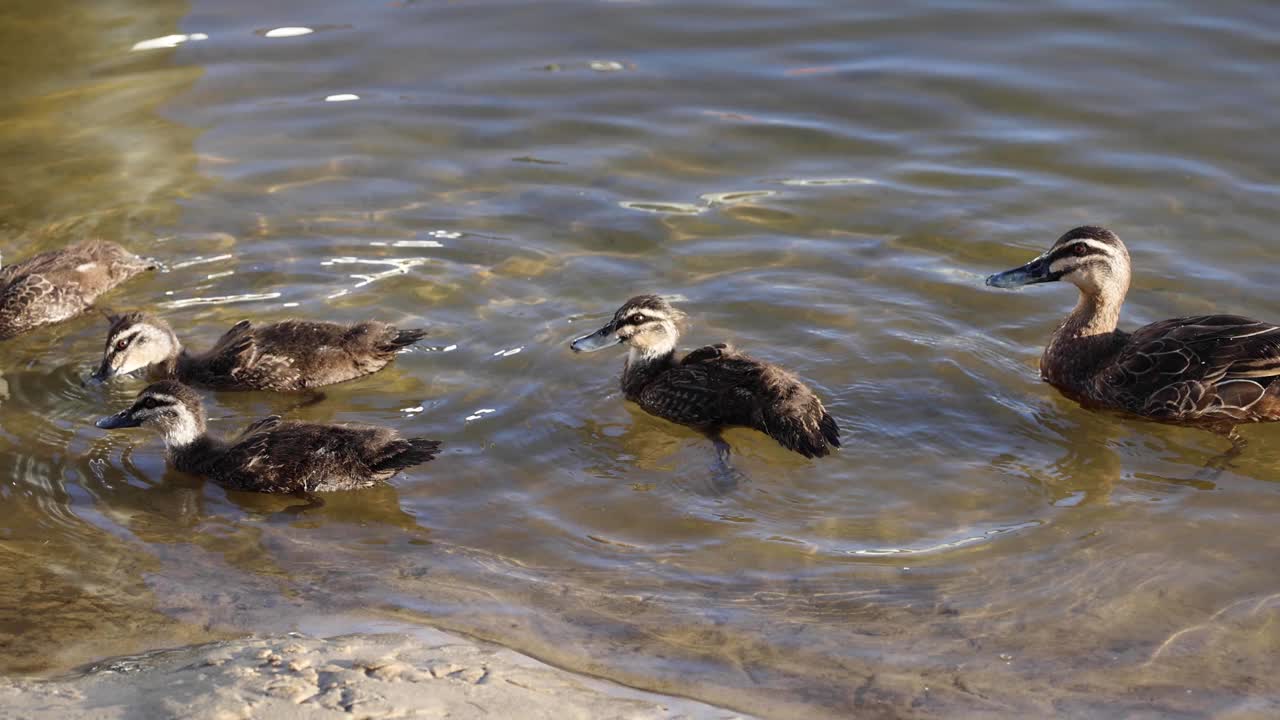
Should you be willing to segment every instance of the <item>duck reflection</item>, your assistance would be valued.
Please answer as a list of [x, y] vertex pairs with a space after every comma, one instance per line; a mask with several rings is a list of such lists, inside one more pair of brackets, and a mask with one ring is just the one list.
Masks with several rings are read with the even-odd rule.
[[617, 424], [586, 420], [580, 430], [585, 438], [578, 445], [593, 448], [593, 453], [601, 456], [599, 461], [585, 465], [584, 469], [595, 477], [634, 481], [639, 471], [645, 474], [663, 474], [668, 476], [672, 485], [684, 492], [716, 498], [734, 491], [750, 478], [740, 467], [744, 455], [739, 451], [737, 462], [728, 463], [718, 454], [708, 461], [705, 449], [705, 437], [695, 431], [687, 430], [650, 416], [641, 409], [628, 404], [624, 407], [630, 422]]
[[[1028, 454], [1002, 453], [992, 462], [996, 467], [1019, 475], [1040, 487], [1051, 505], [1071, 506], [1109, 503], [1115, 488], [1123, 482], [1126, 472], [1135, 480], [1204, 491], [1214, 490], [1225, 466], [1218, 466], [1216, 457], [1205, 464], [1203, 452], [1187, 448], [1167, 433], [1178, 433], [1150, 422], [1131, 427], [1127, 418], [1089, 412], [1056, 398], [1052, 403], [1038, 407], [1019, 429], [1018, 434], [1034, 442], [1058, 448], [1057, 457], [1046, 465], [1028, 462]], [[1151, 433], [1166, 434], [1165, 461], [1171, 461], [1179, 467], [1196, 467], [1192, 474], [1155, 472], [1150, 457], [1155, 438], [1149, 437], [1139, 441], [1124, 439], [1125, 435], [1142, 437]], [[1125, 452], [1130, 447], [1136, 448], [1134, 453]]]

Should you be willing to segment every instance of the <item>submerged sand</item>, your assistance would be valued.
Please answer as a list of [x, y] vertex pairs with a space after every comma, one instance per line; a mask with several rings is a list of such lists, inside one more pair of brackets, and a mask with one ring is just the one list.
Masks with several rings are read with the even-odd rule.
[[74, 717], [108, 720], [182, 718], [201, 720], [320, 718], [557, 718], [702, 718], [724, 720], [745, 716], [691, 700], [652, 694], [561, 670], [507, 649], [432, 630], [405, 634], [362, 634], [323, 638], [293, 634], [206, 644], [102, 662], [73, 677], [51, 680], [0, 679], [0, 719], [61, 720]]

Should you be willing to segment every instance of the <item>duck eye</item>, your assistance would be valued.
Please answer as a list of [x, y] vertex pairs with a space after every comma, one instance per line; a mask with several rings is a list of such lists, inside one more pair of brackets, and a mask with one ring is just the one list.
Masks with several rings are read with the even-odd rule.
[[641, 314], [637, 313], [632, 315], [629, 319], [629, 322], [633, 324], [639, 324], [643, 322], [646, 318]]
[[128, 339], [123, 339], [118, 341], [115, 346], [117, 350], [124, 350], [128, 345]]
[[1081, 242], [1080, 244], [1076, 244], [1073, 248], [1074, 255], [1078, 256], [1082, 256], [1086, 254], [1088, 250], [1087, 246]]
[[158, 405], [158, 401], [152, 397], [148, 397], [143, 400], [143, 407], [147, 409], [155, 409]]

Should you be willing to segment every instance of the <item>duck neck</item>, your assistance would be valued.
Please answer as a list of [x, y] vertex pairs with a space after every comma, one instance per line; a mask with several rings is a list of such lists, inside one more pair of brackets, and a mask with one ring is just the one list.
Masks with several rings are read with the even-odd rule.
[[655, 352], [646, 352], [634, 347], [629, 350], [621, 382], [622, 388], [626, 397], [634, 401], [646, 386], [674, 365], [674, 343], [669, 347], [662, 348]]
[[198, 472], [202, 465], [215, 455], [220, 446], [216, 440], [208, 435], [203, 417], [187, 415], [176, 425], [168, 429], [164, 437], [167, 452], [176, 467], [180, 470], [190, 472]]
[[191, 359], [186, 350], [175, 337], [170, 335], [172, 351], [164, 360], [151, 364], [147, 370], [148, 379], [155, 381], [169, 379], [183, 379], [191, 363]]
[[1082, 390], [1092, 379], [1098, 368], [1112, 356], [1120, 343], [1121, 337], [1117, 332], [1118, 321], [1125, 294], [1122, 289], [1097, 292], [1081, 292], [1077, 305], [1055, 332], [1042, 357], [1041, 374], [1044, 380], [1056, 386], [1070, 390]]

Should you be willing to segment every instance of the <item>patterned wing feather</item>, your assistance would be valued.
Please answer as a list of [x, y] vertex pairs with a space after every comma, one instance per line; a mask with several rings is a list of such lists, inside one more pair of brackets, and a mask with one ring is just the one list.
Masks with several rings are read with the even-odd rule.
[[1125, 405], [1153, 418], [1175, 420], [1246, 421], [1255, 417], [1258, 405], [1280, 373], [1280, 327], [1237, 316], [1216, 315], [1173, 319], [1146, 326], [1133, 334], [1102, 380]]
[[83, 311], [85, 305], [39, 274], [28, 274], [16, 278], [0, 290], [0, 332], [0, 336], [9, 337], [46, 323], [59, 321], [73, 316]]

